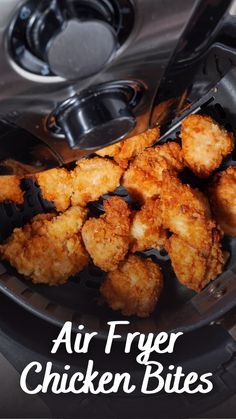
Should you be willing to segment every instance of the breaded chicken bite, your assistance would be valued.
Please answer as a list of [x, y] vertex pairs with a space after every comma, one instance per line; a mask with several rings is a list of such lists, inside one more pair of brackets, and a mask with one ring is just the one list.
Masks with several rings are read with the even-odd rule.
[[104, 194], [114, 191], [120, 184], [120, 179], [123, 173], [123, 171], [117, 164], [110, 160], [105, 158], [95, 157], [96, 158], [82, 159], [77, 162], [77, 166], [71, 174], [72, 178], [72, 192], [71, 201], [72, 205], [76, 205], [85, 206], [88, 202], [95, 201]]
[[112, 197], [107, 200], [104, 203], [105, 214], [98, 218], [91, 218], [87, 220], [82, 229], [82, 236], [85, 246], [95, 265], [105, 271], [111, 271], [116, 269], [118, 265], [125, 257], [128, 251], [129, 245], [130, 219], [130, 214], [131, 212], [126, 202], [119, 197]]
[[22, 191], [20, 186], [21, 182], [21, 178], [20, 176], [12, 175], [8, 175], [4, 176], [0, 176], [0, 202], [9, 201], [15, 202], [17, 204], [22, 204], [24, 201], [24, 196], [23, 191]]
[[44, 214], [38, 215], [32, 219], [31, 223], [27, 224], [22, 228], [16, 228], [6, 242], [6, 243], [0, 246], [0, 254], [3, 259], [8, 261], [21, 274], [31, 279], [35, 283], [42, 283], [52, 285], [57, 285], [65, 283], [69, 277], [81, 271], [88, 263], [88, 255], [83, 245], [80, 231], [83, 223], [86, 217], [87, 211], [78, 207], [72, 207], [64, 213], [58, 216], [54, 214]]
[[160, 136], [160, 130], [157, 126], [156, 128], [150, 129], [140, 134], [122, 141], [113, 145], [109, 146], [98, 151], [95, 153], [103, 157], [108, 156], [113, 158], [122, 168], [126, 169], [130, 160], [132, 159], [140, 153], [146, 148], [151, 146], [157, 141]]
[[72, 188], [71, 175], [69, 171], [64, 168], [55, 168], [36, 174], [36, 179], [40, 187], [42, 195], [44, 199], [53, 202], [57, 211], [64, 211], [70, 206], [71, 202]]
[[236, 167], [228, 167], [227, 169], [215, 175], [209, 189], [209, 193], [211, 206], [215, 217], [222, 229], [225, 233], [231, 236], [236, 236]]
[[114, 272], [109, 272], [105, 280], [100, 287], [101, 294], [109, 306], [114, 310], [120, 310], [122, 314], [127, 316], [136, 315], [144, 318], [149, 316], [153, 312], [160, 297], [163, 287], [163, 277], [161, 272], [159, 266], [150, 259], [143, 259], [135, 255], [131, 255], [123, 262], [119, 266]]
[[162, 214], [161, 203], [159, 198], [151, 198], [147, 199], [141, 210], [136, 212], [133, 218], [130, 231], [131, 249], [132, 252], [140, 251], [144, 251], [151, 248], [155, 248], [159, 250], [162, 246], [163, 247], [167, 239], [167, 233], [163, 226]]
[[121, 141], [114, 144], [112, 144], [106, 147], [99, 150], [96, 150], [95, 152], [98, 156], [103, 157], [110, 157], [114, 158], [117, 154], [118, 155], [121, 149], [123, 141]]
[[155, 127], [157, 128], [150, 129], [143, 133], [138, 135], [131, 138], [126, 139], [123, 143], [121, 149], [119, 153], [115, 158], [116, 161], [121, 167], [126, 168], [128, 167], [128, 162], [132, 159], [138, 155], [144, 150], [149, 147], [150, 147], [159, 139], [160, 135], [160, 131], [159, 127]]
[[154, 197], [158, 197], [160, 193], [160, 186], [159, 182], [157, 182], [155, 178], [148, 173], [140, 169], [131, 163], [130, 167], [125, 173], [122, 179], [121, 183], [122, 185], [133, 199], [143, 205], [147, 199]]
[[97, 200], [102, 195], [106, 193], [111, 192], [120, 185], [120, 181], [123, 171], [119, 166], [110, 160], [97, 157], [98, 158], [84, 159], [77, 162], [77, 166], [74, 170], [70, 172], [64, 168], [57, 168], [36, 174], [36, 178], [40, 187], [44, 200], [53, 201], [57, 211], [65, 211], [70, 205], [77, 206], [77, 205], [84, 206], [89, 202]]
[[183, 160], [181, 147], [176, 142], [170, 142], [162, 145], [146, 149], [134, 159], [129, 168], [125, 173], [123, 177], [122, 184], [132, 197], [142, 203], [144, 203], [146, 199], [160, 195], [160, 191], [162, 187], [162, 172], [168, 170], [174, 173], [177, 173], [183, 170]]
[[182, 123], [181, 134], [183, 154], [185, 163], [193, 172], [197, 176], [204, 178], [209, 177], [215, 169], [219, 167], [225, 157], [230, 153], [231, 153], [234, 147], [234, 138], [233, 134], [227, 131], [209, 116], [193, 115], [189, 115]]
[[198, 250], [192, 247], [186, 242], [176, 235], [172, 235], [168, 241], [165, 249], [168, 251], [175, 274], [180, 282], [190, 288], [198, 292], [207, 285], [210, 281], [215, 279], [218, 275], [222, 273], [224, 265], [224, 259], [220, 243], [221, 235], [217, 229], [213, 229], [213, 243], [209, 255], [205, 256]]
[[190, 245], [204, 254], [208, 255], [212, 244], [212, 230], [215, 226], [215, 223], [212, 218], [208, 202], [205, 196], [200, 191], [193, 189], [188, 185], [182, 183], [177, 177], [173, 176], [168, 172], [165, 172], [163, 179], [163, 185], [161, 193], [163, 224], [165, 228], [178, 235]]

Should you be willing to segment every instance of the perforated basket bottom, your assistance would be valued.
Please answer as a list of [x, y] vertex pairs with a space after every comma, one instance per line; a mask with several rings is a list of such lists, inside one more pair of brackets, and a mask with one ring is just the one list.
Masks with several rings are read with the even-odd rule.
[[[51, 287], [43, 285], [34, 285], [28, 280], [21, 276], [7, 264], [0, 264], [0, 289], [12, 299], [37, 315], [53, 323], [61, 325], [67, 320], [72, 320], [75, 328], [80, 324], [85, 325], [85, 330], [98, 330], [100, 336], [104, 334], [107, 328], [107, 322], [111, 320], [120, 320], [125, 318], [120, 313], [114, 312], [102, 303], [99, 294], [99, 287], [104, 277], [104, 273], [97, 268], [91, 265], [78, 275], [72, 278], [64, 285], [56, 287]], [[150, 257], [161, 266], [165, 279], [164, 291], [159, 306], [149, 319], [139, 319], [135, 317], [129, 318], [130, 326], [126, 326], [125, 331], [156, 332], [163, 330], [167, 331], [180, 329], [186, 331], [199, 327], [213, 320], [233, 306], [234, 290], [228, 290], [227, 304], [210, 296], [210, 285], [196, 297], [194, 292], [181, 285], [177, 280], [172, 269], [168, 256], [164, 251], [158, 252], [154, 250], [141, 253], [143, 257]], [[24, 180], [22, 186], [25, 190], [25, 200], [22, 206], [11, 204], [0, 204], [0, 239], [3, 240], [10, 235], [14, 227], [21, 226], [30, 220], [36, 214], [53, 210], [53, 205], [41, 198], [39, 187], [30, 180]], [[210, 115], [228, 129], [236, 132], [236, 120], [228, 109], [232, 105], [232, 86], [223, 79], [214, 95], [211, 93], [201, 101], [200, 105], [196, 110], [201, 113]], [[225, 237], [223, 241], [223, 248], [230, 252], [230, 258], [225, 269], [225, 273], [215, 280], [216, 287], [221, 287], [226, 274], [229, 281], [235, 276], [236, 246], [236, 240]], [[204, 182], [191, 177], [188, 171], [184, 171], [182, 178], [197, 187], [204, 186]], [[91, 214], [98, 215], [102, 210], [102, 201], [108, 197], [106, 195], [97, 202], [90, 205]], [[133, 205], [126, 191], [122, 188], [118, 188], [114, 193], [122, 197]], [[236, 165], [234, 152], [232, 156], [222, 163], [221, 169], [229, 165]], [[168, 135], [165, 141], [178, 139], [179, 126]], [[236, 76], [231, 73], [230, 77], [236, 85]]]

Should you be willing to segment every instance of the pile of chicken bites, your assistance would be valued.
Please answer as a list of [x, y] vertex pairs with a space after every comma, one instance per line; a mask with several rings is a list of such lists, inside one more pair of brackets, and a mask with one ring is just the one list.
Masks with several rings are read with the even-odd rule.
[[[20, 273], [34, 282], [52, 285], [63, 284], [72, 276], [78, 273], [91, 262], [105, 272], [106, 276], [100, 288], [100, 293], [107, 304], [114, 310], [120, 310], [123, 315], [149, 316], [154, 310], [162, 292], [166, 274], [152, 259], [143, 257], [138, 253], [151, 249], [164, 249], [168, 252], [174, 272], [182, 284], [198, 292], [223, 271], [226, 259], [221, 246], [221, 241], [224, 234], [236, 236], [236, 167], [229, 167], [223, 171], [216, 171], [224, 160], [234, 149], [234, 137], [208, 116], [190, 115], [182, 123], [179, 141], [168, 141], [161, 145], [154, 145], [160, 135], [159, 128], [152, 129], [142, 134], [98, 151], [95, 157], [85, 158], [77, 162], [75, 169], [70, 171], [65, 168], [54, 169], [37, 174], [36, 179], [41, 191], [43, 198], [54, 203], [55, 213], [36, 215], [29, 224], [15, 229], [10, 237], [0, 247], [1, 258], [8, 261]], [[24, 198], [20, 185], [20, 177], [0, 177], [1, 201], [11, 200], [21, 204]], [[114, 193], [103, 202], [104, 213], [99, 217], [89, 216], [88, 204], [97, 200], [104, 195], [115, 191], [120, 185], [124, 187], [135, 204], [136, 209], [128, 205], [126, 201]], [[208, 178], [202, 191], [192, 187], [181, 180], [181, 173], [187, 167], [196, 178]]]

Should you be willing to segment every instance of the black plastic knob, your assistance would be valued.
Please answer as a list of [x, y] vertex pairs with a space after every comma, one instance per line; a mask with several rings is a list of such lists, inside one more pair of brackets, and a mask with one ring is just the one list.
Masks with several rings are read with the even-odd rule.
[[81, 148], [79, 149], [94, 150], [109, 145], [123, 138], [135, 127], [136, 121], [127, 103], [125, 95], [120, 92], [102, 92], [96, 95], [91, 95], [86, 98], [75, 100], [66, 106], [62, 106], [56, 117], [57, 123], [61, 128], [66, 137], [70, 147], [73, 149]]
[[29, 22], [27, 33], [27, 39], [32, 52], [42, 60], [47, 63], [52, 73], [66, 79], [78, 79], [88, 77], [100, 71], [110, 59], [117, 47], [117, 39], [115, 31], [113, 27], [103, 20], [90, 18], [84, 19], [75, 18], [65, 19], [64, 15], [58, 6], [58, 2], [52, 2], [46, 5], [43, 1], [36, 10]]

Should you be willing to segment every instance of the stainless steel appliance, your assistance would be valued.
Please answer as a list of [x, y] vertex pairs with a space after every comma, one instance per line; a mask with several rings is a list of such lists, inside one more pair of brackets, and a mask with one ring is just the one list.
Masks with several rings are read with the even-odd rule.
[[[159, 123], [162, 128], [161, 142], [177, 136], [181, 119], [189, 112], [202, 112], [210, 115], [236, 133], [235, 108], [236, 71], [235, 66], [235, 47], [236, 29], [234, 5], [231, 1], [209, 0], [200, 1], [188, 0], [82, 0], [34, 1], [0, 0], [0, 146], [1, 174], [11, 173], [21, 165], [31, 172], [68, 163], [90, 153], [95, 149], [140, 132]], [[200, 400], [189, 401], [183, 397], [173, 398], [169, 398], [151, 399], [148, 413], [154, 414], [159, 405], [163, 418], [166, 411], [191, 414], [216, 403], [235, 391], [235, 343], [222, 328], [222, 324], [235, 336], [235, 317], [231, 311], [235, 306], [235, 268], [236, 242], [227, 238], [223, 246], [231, 252], [231, 258], [223, 275], [198, 295], [180, 285], [174, 278], [167, 254], [151, 251], [144, 254], [157, 260], [168, 273], [160, 311], [145, 321], [133, 318], [131, 328], [145, 333], [162, 331], [181, 330], [188, 333], [171, 361], [199, 370], [211, 368], [215, 375], [215, 392]], [[121, 317], [94, 304], [103, 275], [91, 265], [80, 276], [80, 282], [73, 278], [63, 287], [53, 288], [31, 284], [6, 265], [0, 265], [0, 288], [5, 295], [2, 299], [1, 333], [3, 345], [2, 352], [19, 371], [30, 356], [48, 358], [48, 342], [55, 331], [52, 325], [57, 326], [69, 319], [73, 321], [75, 331], [79, 324], [85, 324], [88, 330], [97, 330], [103, 336], [106, 332], [106, 321]], [[25, 179], [24, 187], [26, 191], [24, 205], [19, 207], [5, 203], [0, 205], [1, 239], [9, 235], [14, 227], [23, 224], [36, 213], [51, 210], [51, 206], [41, 198], [37, 185]], [[140, 417], [146, 417], [147, 407], [138, 395], [124, 403], [119, 397], [115, 402], [119, 417], [128, 413], [131, 418], [134, 407], [138, 407]], [[97, 417], [90, 397], [81, 411], [93, 417]], [[100, 362], [104, 360], [98, 342], [94, 352]], [[64, 401], [59, 405], [53, 400], [55, 416], [62, 410]], [[114, 192], [129, 200], [124, 189]], [[119, 350], [118, 346], [112, 367], [116, 368]], [[234, 156], [224, 164], [235, 164]], [[108, 403], [104, 414], [112, 414]], [[36, 335], [38, 330], [44, 330], [39, 340]], [[96, 204], [96, 212], [101, 209], [101, 202]], [[59, 369], [64, 358], [57, 359]], [[76, 410], [78, 399], [70, 410]], [[28, 310], [30, 314], [18, 307], [15, 303]], [[134, 374], [139, 380], [139, 371], [134, 370]], [[130, 368], [134, 368], [131, 355]], [[95, 406], [102, 406], [98, 399]], [[207, 336], [212, 340], [208, 345]]]
[[[36, 1], [1, 0], [0, 41], [1, 60], [0, 65], [1, 84], [0, 99], [0, 158], [3, 173], [12, 172], [14, 165], [9, 165], [9, 159], [25, 164], [28, 170], [35, 171], [75, 160], [95, 149], [143, 131], [150, 125], [155, 125], [163, 116], [163, 105], [160, 112], [160, 102], [169, 103], [170, 97], [181, 96], [193, 81], [198, 65], [227, 28], [229, 19], [222, 30], [223, 17], [229, 5], [230, 1], [158, 0], [75, 0]], [[181, 79], [182, 75], [177, 68], [187, 69], [188, 78], [184, 77], [182, 84], [170, 82], [165, 72], [172, 56], [171, 71]], [[216, 76], [211, 76], [211, 84], [216, 82]], [[193, 57], [188, 51], [197, 50]], [[170, 92], [162, 90], [164, 85], [166, 90], [171, 87]]]

